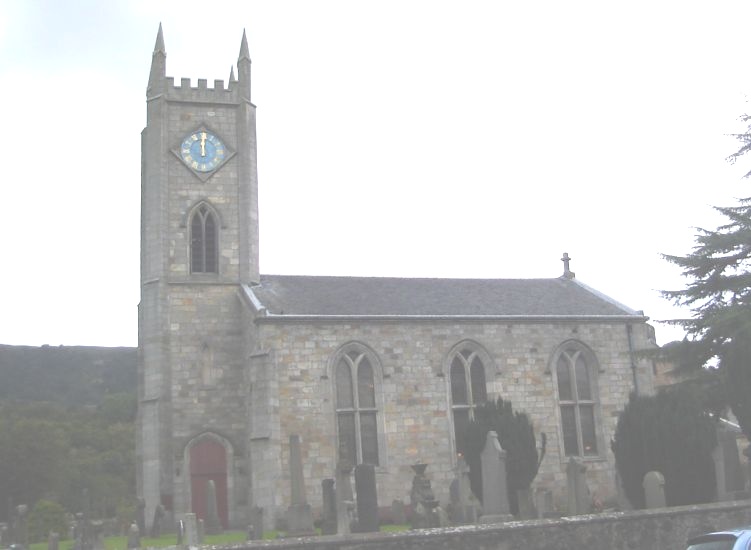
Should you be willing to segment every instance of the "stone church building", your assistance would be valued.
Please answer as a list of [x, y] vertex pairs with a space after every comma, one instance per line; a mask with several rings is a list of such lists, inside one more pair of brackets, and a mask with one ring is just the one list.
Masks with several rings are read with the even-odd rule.
[[150, 521], [159, 503], [173, 516], [193, 510], [201, 518], [205, 513], [207, 480], [215, 481], [220, 517], [225, 526], [245, 527], [252, 506], [263, 507], [267, 529], [284, 516], [290, 501], [289, 436], [300, 434], [308, 499], [314, 510], [321, 507], [321, 479], [333, 477], [339, 453], [375, 466], [380, 505], [408, 497], [413, 473], [409, 465], [424, 461], [437, 496], [445, 503], [461, 445], [460, 435], [479, 403], [500, 396], [531, 417], [537, 434], [547, 434], [547, 451], [534, 486], [551, 489], [557, 500], [564, 503], [566, 461], [573, 455], [586, 462], [588, 487], [603, 501], [615, 495], [615, 469], [610, 445], [617, 419], [631, 391], [652, 392], [652, 365], [631, 352], [655, 345], [653, 333], [643, 313], [624, 306], [576, 280], [564, 255], [563, 276], [537, 279], [434, 279], [260, 275], [259, 257], [256, 107], [251, 101], [251, 65], [246, 38], [242, 37], [239, 59], [227, 82], [199, 79], [196, 86], [166, 76], [166, 54], [160, 26], [147, 86], [147, 124], [142, 134], [141, 293], [139, 309], [139, 365], [138, 490]]

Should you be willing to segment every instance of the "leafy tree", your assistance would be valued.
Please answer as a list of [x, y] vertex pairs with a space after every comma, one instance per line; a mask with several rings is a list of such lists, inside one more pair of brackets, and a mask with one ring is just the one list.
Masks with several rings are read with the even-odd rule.
[[[715, 207], [728, 221], [714, 230], [698, 229], [695, 246], [688, 256], [663, 255], [666, 260], [680, 267], [684, 276], [690, 280], [685, 289], [662, 292], [664, 296], [678, 305], [690, 307], [692, 314], [691, 318], [672, 321], [687, 330], [687, 340], [673, 352], [680, 355], [684, 366], [697, 368], [716, 367], [714, 379], [707, 379], [711, 385], [722, 388], [716, 395], [723, 400], [713, 408], [728, 404], [737, 418], [747, 438], [751, 437], [751, 198], [743, 198], [735, 206]], [[732, 163], [751, 150], [751, 125], [749, 131], [736, 135], [742, 146], [729, 159]], [[746, 123], [751, 122], [751, 116], [741, 118]]]
[[629, 402], [619, 417], [612, 446], [616, 461], [616, 467], [620, 475], [627, 498], [635, 508], [644, 508], [643, 478], [648, 471], [660, 471], [665, 479], [666, 500], [668, 505], [680, 505], [707, 502], [713, 498], [715, 487], [714, 465], [711, 454], [717, 443], [714, 420], [704, 412], [697, 387], [685, 385], [680, 385], [661, 391], [656, 396], [631, 395]]
[[487, 433], [494, 430], [497, 434], [499, 442], [506, 453], [507, 485], [511, 513], [518, 514], [517, 490], [529, 488], [538, 471], [544, 449], [545, 434], [542, 434], [543, 450], [538, 454], [533, 426], [526, 413], [514, 412], [511, 402], [498, 398], [495, 402], [491, 401], [478, 406], [465, 434], [464, 448], [466, 453], [465, 459], [470, 467], [470, 479], [473, 492], [482, 500], [482, 487], [480, 455], [485, 445]]

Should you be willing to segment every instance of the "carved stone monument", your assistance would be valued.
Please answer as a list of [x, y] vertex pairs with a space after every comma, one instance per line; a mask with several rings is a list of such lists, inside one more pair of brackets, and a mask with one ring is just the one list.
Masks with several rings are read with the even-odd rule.
[[299, 435], [290, 435], [289, 441], [290, 449], [289, 462], [291, 486], [291, 503], [287, 515], [287, 533], [292, 536], [311, 535], [315, 533], [311, 508], [306, 499], [305, 485], [301, 449], [301, 441]]
[[486, 437], [486, 443], [481, 455], [481, 463], [483, 498], [483, 514], [480, 519], [480, 523], [498, 523], [508, 521], [514, 518], [510, 513], [507, 489], [506, 464], [506, 454], [499, 443], [497, 433], [493, 431], [489, 431]]
[[357, 510], [357, 532], [374, 532], [379, 530], [377, 491], [375, 475], [375, 466], [368, 464], [360, 464], [355, 467], [355, 483]]
[[665, 483], [664, 476], [659, 472], [655, 471], [651, 471], [644, 475], [643, 485], [645, 496], [645, 504], [647, 509], [656, 508], [662, 508], [666, 506], [665, 492], [664, 489]]
[[351, 483], [352, 465], [348, 460], [344, 459], [337, 463], [335, 484], [336, 498], [337, 522], [337, 534], [350, 534], [354, 522], [355, 510], [354, 496]]
[[570, 516], [590, 513], [591, 509], [591, 499], [586, 480], [586, 466], [578, 459], [571, 457], [566, 467], [567, 477], [568, 513], [566, 514]]
[[207, 484], [206, 499], [206, 506], [205, 530], [206, 534], [215, 535], [219, 534], [223, 531], [218, 513], [217, 496], [215, 482], [212, 480], [208, 480]]

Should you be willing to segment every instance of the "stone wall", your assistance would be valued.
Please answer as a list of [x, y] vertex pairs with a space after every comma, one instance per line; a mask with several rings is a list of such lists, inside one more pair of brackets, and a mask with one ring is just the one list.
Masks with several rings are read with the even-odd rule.
[[307, 550], [364, 549], [391, 550], [454, 550], [459, 547], [465, 550], [507, 550], [527, 548], [538, 550], [605, 549], [614, 550], [685, 550], [686, 539], [702, 533], [746, 525], [751, 522], [751, 501], [668, 508], [630, 512], [622, 512], [563, 518], [558, 520], [539, 520], [501, 524], [411, 531], [396, 533], [378, 533], [358, 535], [315, 537], [252, 542], [234, 546], [233, 550], [248, 550], [264, 548], [279, 550], [289, 550], [303, 548]]
[[[448, 356], [460, 342], [471, 342], [487, 352], [486, 379], [489, 394], [512, 401], [515, 410], [529, 413], [538, 435], [544, 431], [548, 438], [547, 452], [534, 487], [552, 488], [558, 509], [565, 511], [566, 463], [560, 440], [556, 387], [550, 364], [559, 346], [573, 339], [592, 351], [597, 360], [596, 385], [599, 389], [598, 426], [599, 455], [587, 461], [587, 483], [598, 500], [615, 498], [613, 455], [609, 448], [618, 416], [633, 388], [633, 374], [626, 327], [623, 323], [520, 323], [431, 321], [389, 322], [287, 322], [258, 320], [259, 347], [269, 351], [264, 368], [268, 370], [279, 393], [273, 405], [278, 411], [278, 420], [267, 438], [250, 444], [280, 449], [282, 458], [268, 461], [259, 454], [253, 460], [254, 500], [272, 515], [285, 510], [290, 497], [287, 441], [291, 434], [301, 435], [308, 500], [315, 509], [321, 505], [320, 480], [333, 476], [337, 451], [334, 405], [333, 361], [341, 347], [356, 341], [372, 351], [378, 362], [376, 386], [380, 385], [379, 426], [381, 461], [376, 472], [380, 505], [387, 506], [396, 498], [407, 502], [413, 474], [410, 465], [423, 460], [429, 464], [427, 473], [437, 497], [445, 504], [455, 464], [455, 451], [449, 393]], [[634, 326], [634, 348], [647, 347], [647, 325]], [[643, 362], [638, 365], [647, 390], [651, 390], [651, 365]], [[266, 491], [258, 492], [260, 482]]]

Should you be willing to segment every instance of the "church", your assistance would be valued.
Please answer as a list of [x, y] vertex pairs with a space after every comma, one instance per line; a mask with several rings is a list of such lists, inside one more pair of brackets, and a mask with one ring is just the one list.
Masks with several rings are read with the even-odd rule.
[[643, 312], [631, 309], [576, 280], [564, 253], [562, 275], [536, 279], [456, 279], [267, 275], [260, 273], [256, 114], [251, 98], [251, 63], [246, 36], [242, 36], [239, 57], [227, 82], [168, 78], [161, 25], [154, 48], [146, 95], [147, 123], [142, 133], [142, 186], [139, 333], [138, 494], [145, 502], [148, 521], [160, 504], [171, 518], [190, 511], [205, 518], [207, 483], [213, 480], [223, 526], [245, 528], [253, 508], [262, 506], [266, 530], [283, 518], [290, 503], [289, 436], [300, 435], [307, 499], [315, 511], [321, 507], [321, 480], [333, 477], [340, 456], [375, 466], [379, 503], [388, 507], [394, 499], [408, 500], [413, 464], [425, 461], [435, 494], [445, 504], [461, 445], [460, 435], [480, 403], [500, 396], [531, 418], [537, 434], [547, 434], [547, 450], [532, 488], [550, 489], [557, 502], [565, 503], [566, 463], [573, 456], [585, 462], [588, 487], [602, 501], [615, 498], [615, 461], [610, 446], [617, 420], [631, 392], [653, 393], [653, 365], [632, 352], [654, 346], [654, 333]]

